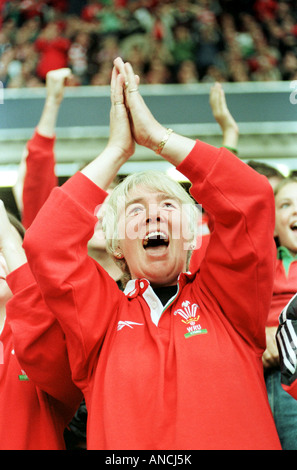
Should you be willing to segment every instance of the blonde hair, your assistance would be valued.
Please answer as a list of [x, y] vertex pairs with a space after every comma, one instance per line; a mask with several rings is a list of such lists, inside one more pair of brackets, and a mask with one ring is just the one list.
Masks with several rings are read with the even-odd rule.
[[289, 176], [284, 178], [276, 185], [276, 186], [274, 189], [274, 196], [275, 196], [279, 193], [282, 188], [288, 184], [293, 183], [297, 183], [297, 177], [293, 176]]
[[[160, 171], [153, 170], [149, 170], [129, 175], [118, 185], [113, 190], [105, 206], [102, 224], [106, 239], [106, 249], [112, 256], [119, 247], [118, 220], [119, 215], [125, 208], [128, 194], [137, 187], [141, 186], [151, 190], [161, 192], [178, 201], [186, 211], [190, 231], [194, 245], [198, 232], [198, 223], [199, 211], [197, 205], [193, 199], [179, 183]], [[126, 281], [130, 278], [130, 273], [125, 259], [114, 259], [125, 275]], [[188, 264], [192, 250], [188, 249]]]

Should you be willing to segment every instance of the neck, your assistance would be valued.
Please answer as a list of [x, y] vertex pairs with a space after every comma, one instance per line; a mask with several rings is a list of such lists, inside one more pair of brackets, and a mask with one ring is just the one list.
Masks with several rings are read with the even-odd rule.
[[121, 270], [120, 270], [112, 258], [106, 251], [107, 250], [101, 250], [89, 248], [88, 251], [90, 257], [91, 257], [100, 264], [105, 271], [116, 281], [117, 281], [121, 278], [123, 274]]

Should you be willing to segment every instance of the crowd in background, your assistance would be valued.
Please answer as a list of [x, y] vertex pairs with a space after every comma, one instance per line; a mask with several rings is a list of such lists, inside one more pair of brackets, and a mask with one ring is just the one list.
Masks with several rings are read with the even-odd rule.
[[152, 84], [183, 83], [297, 80], [297, 0], [237, 0], [93, 0], [76, 2], [69, 0], [10, 0], [0, 0], [0, 78], [5, 88], [44, 86], [46, 74], [49, 70], [69, 66], [73, 71], [70, 85], [108, 85], [114, 57], [120, 56], [133, 65], [134, 69], [142, 78], [142, 83]]

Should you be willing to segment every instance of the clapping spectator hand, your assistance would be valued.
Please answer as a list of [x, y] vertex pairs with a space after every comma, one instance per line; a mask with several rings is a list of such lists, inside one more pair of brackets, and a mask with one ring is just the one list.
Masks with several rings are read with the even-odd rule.
[[237, 124], [228, 108], [224, 91], [220, 83], [216, 82], [214, 86], [211, 88], [210, 97], [210, 105], [215, 119], [221, 128], [223, 135], [223, 145], [231, 150], [237, 149], [238, 140], [239, 134], [239, 129]]
[[48, 72], [46, 78], [47, 100], [51, 100], [58, 104], [62, 102], [64, 95], [64, 89], [68, 79], [70, 78], [72, 73], [70, 68], [60, 68], [62, 69], [53, 70]]

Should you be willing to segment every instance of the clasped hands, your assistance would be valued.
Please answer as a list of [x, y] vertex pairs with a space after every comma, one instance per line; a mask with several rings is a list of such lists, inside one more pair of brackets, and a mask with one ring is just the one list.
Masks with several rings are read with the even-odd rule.
[[110, 134], [108, 146], [120, 148], [127, 159], [134, 153], [135, 147], [135, 142], [140, 145], [151, 149], [155, 149], [162, 138], [166, 130], [154, 117], [146, 105], [138, 89], [140, 79], [134, 72], [130, 63], [124, 63], [122, 59], [118, 57], [114, 61], [114, 65], [111, 78], [111, 100], [110, 123]]

